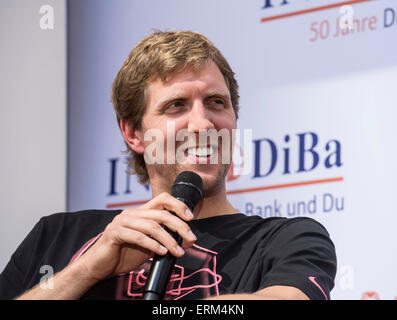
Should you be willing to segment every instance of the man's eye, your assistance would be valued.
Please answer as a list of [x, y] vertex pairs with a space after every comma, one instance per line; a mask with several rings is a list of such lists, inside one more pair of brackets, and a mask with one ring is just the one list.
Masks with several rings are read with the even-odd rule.
[[165, 113], [166, 112], [176, 112], [181, 109], [185, 106], [185, 103], [182, 101], [174, 101], [170, 103], [164, 108]]
[[213, 100], [209, 100], [208, 105], [215, 108], [223, 108], [225, 106], [225, 102], [221, 99], [211, 99]]
[[170, 107], [179, 108], [184, 106], [184, 103], [181, 101], [175, 101], [171, 103], [170, 106]]

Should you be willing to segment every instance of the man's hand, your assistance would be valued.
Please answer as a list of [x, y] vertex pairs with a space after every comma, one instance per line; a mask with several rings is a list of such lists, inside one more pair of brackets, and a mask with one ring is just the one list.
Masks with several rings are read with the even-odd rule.
[[[81, 257], [58, 273], [53, 278], [53, 290], [42, 289], [39, 285], [21, 295], [18, 299], [48, 300], [53, 299], [78, 299], [88, 290], [99, 281], [111, 275], [132, 271], [137, 268], [155, 254], [164, 255], [168, 252], [177, 257], [183, 256], [184, 250], [178, 246], [177, 242], [163, 229], [162, 225], [179, 234], [183, 239], [182, 247], [191, 247], [196, 239], [186, 221], [193, 219], [193, 215], [184, 203], [176, 199], [167, 193], [162, 193], [141, 207], [134, 209], [126, 209], [114, 218], [112, 222], [107, 226], [102, 235], [91, 248], [86, 251]], [[167, 211], [175, 212], [176, 216]]]
[[[176, 199], [169, 194], [164, 192], [142, 206], [135, 209], [126, 209], [114, 218], [114, 219], [106, 228], [99, 240], [80, 258], [86, 269], [90, 277], [97, 280], [103, 279], [110, 275], [128, 272], [137, 268], [155, 254], [164, 255], [168, 252], [177, 257], [183, 256], [184, 250], [177, 243], [168, 232], [163, 229], [162, 224], [172, 231], [177, 232], [183, 239], [183, 247], [187, 248], [192, 246], [196, 238], [185, 221], [191, 220], [193, 215], [184, 203]], [[176, 216], [167, 211], [168, 210], [175, 212]]]

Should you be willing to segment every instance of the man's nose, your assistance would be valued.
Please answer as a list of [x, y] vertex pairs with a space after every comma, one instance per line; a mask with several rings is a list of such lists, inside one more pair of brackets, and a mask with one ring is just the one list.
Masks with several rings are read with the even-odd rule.
[[197, 133], [201, 130], [208, 130], [216, 128], [211, 119], [210, 113], [202, 102], [198, 102], [193, 105], [193, 106], [189, 115], [188, 126], [188, 131]]

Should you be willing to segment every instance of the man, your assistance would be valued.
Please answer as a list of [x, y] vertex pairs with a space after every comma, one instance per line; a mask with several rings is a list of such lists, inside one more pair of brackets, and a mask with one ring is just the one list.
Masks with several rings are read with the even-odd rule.
[[[1, 276], [0, 294], [3, 298], [36, 299], [76, 299], [80, 298], [141, 299], [153, 254], [165, 255], [167, 251], [178, 258], [167, 289], [166, 299], [230, 298], [239, 299], [329, 299], [335, 277], [336, 265], [335, 249], [326, 230], [316, 221], [306, 218], [293, 219], [249, 217], [237, 212], [226, 197], [225, 180], [230, 164], [232, 145], [219, 138], [211, 144], [201, 138], [202, 133], [225, 131], [231, 137], [236, 126], [238, 111], [238, 87], [233, 72], [225, 59], [207, 38], [200, 34], [191, 32], [156, 32], [141, 41], [132, 51], [117, 75], [113, 85], [112, 98], [120, 128], [131, 156], [131, 166], [142, 184], [150, 181], [153, 199], [140, 207], [109, 212], [100, 210], [84, 212], [55, 214], [41, 219], [14, 254]], [[169, 195], [174, 178], [185, 169], [200, 174], [203, 181], [203, 197], [191, 213], [185, 204]], [[51, 286], [42, 281], [41, 266], [51, 266], [56, 273], [51, 280]], [[162, 224], [183, 237], [182, 247], [163, 229]], [[189, 133], [188, 139], [177, 139], [180, 132]], [[153, 131], [164, 139], [149, 140]]]

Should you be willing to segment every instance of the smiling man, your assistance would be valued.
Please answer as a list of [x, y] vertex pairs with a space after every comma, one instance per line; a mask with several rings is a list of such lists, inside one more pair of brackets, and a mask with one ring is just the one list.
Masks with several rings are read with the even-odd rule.
[[[143, 39], [132, 51], [120, 69], [113, 84], [112, 98], [118, 122], [131, 158], [131, 167], [141, 183], [151, 183], [152, 199], [140, 207], [114, 211], [94, 210], [81, 212], [57, 214], [42, 218], [14, 254], [0, 277], [0, 294], [1, 298], [40, 299], [141, 299], [153, 255], [171, 254], [178, 257], [167, 290], [166, 299], [198, 299], [202, 298], [241, 299], [329, 299], [334, 283], [336, 268], [335, 249], [326, 230], [315, 220], [307, 218], [278, 218], [264, 219], [258, 216], [250, 217], [238, 212], [227, 199], [225, 181], [231, 162], [233, 131], [237, 128], [238, 106], [238, 86], [230, 66], [216, 47], [202, 34], [188, 32], [157, 32]], [[177, 175], [187, 170], [197, 173], [203, 179], [203, 196], [192, 213], [185, 204], [170, 195], [171, 186]], [[51, 266], [56, 274], [52, 279], [52, 289], [42, 285], [40, 270], [42, 265]], [[184, 239], [181, 247], [162, 226], [178, 233]], [[157, 140], [147, 139], [156, 136]]]
[[[154, 197], [162, 192], [169, 192], [173, 182], [178, 174], [186, 170], [194, 171], [200, 175], [203, 181], [203, 200], [201, 204], [202, 210], [197, 210], [196, 219], [210, 216], [235, 212], [226, 198], [225, 179], [231, 163], [231, 143], [227, 151], [223, 146], [224, 139], [216, 140], [214, 144], [210, 144], [202, 138], [211, 138], [211, 133], [217, 138], [217, 133], [222, 130], [232, 137], [232, 130], [236, 128], [236, 114], [232, 106], [230, 95], [223, 76], [219, 69], [212, 60], [207, 60], [197, 67], [188, 66], [181, 71], [175, 71], [167, 76], [164, 82], [159, 78], [149, 81], [147, 88], [149, 94], [145, 113], [139, 126], [130, 125], [130, 119], [120, 119], [120, 125], [125, 139], [130, 149], [141, 156], [152, 142], [144, 139], [147, 131], [154, 128], [158, 131], [159, 143], [165, 146], [157, 149], [166, 151], [159, 156], [165, 159], [159, 163], [155, 163], [146, 166]], [[169, 148], [168, 137], [174, 138], [175, 134], [170, 134], [168, 128], [175, 130], [176, 136], [186, 137], [188, 141], [169, 141], [173, 146], [176, 142], [175, 148]], [[182, 150], [180, 157], [176, 156], [177, 149]], [[216, 205], [217, 211], [209, 210]], [[212, 161], [216, 156], [217, 162]], [[230, 161], [221, 161], [225, 158]], [[186, 135], [180, 134], [185, 131]], [[227, 156], [222, 154], [226, 151]]]

